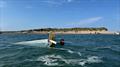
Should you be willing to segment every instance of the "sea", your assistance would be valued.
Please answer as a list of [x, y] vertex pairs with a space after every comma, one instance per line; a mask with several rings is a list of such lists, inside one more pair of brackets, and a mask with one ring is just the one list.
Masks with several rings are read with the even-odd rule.
[[[46, 34], [0, 34], [0, 67], [120, 67], [120, 35], [96, 34], [56, 34], [56, 41], [59, 42], [61, 38], [65, 40], [65, 42], [64, 46], [61, 46], [58, 44], [55, 45], [59, 45], [59, 47], [54, 47], [54, 48], [37, 46], [34, 45], [36, 44], [29, 41], [39, 40], [43, 40], [48, 38], [48, 35]], [[20, 44], [16, 44], [14, 43], [21, 42], [27, 42], [27, 41], [34, 46], [30, 46], [29, 44], [25, 45]], [[39, 43], [39, 45], [43, 45], [45, 44]]]

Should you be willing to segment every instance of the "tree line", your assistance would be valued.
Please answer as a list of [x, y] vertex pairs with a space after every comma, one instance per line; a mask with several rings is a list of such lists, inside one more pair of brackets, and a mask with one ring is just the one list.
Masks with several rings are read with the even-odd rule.
[[94, 28], [81, 28], [75, 27], [77, 28], [47, 28], [35, 29], [28, 30], [24, 30], [21, 32], [28, 31], [26, 32], [38, 31], [38, 32], [41, 31], [39, 32], [47, 31], [45, 32], [53, 31], [57, 31], [55, 32], [60, 31], [65, 31], [63, 32], [72, 31], [108, 31], [108, 29], [104, 27]]

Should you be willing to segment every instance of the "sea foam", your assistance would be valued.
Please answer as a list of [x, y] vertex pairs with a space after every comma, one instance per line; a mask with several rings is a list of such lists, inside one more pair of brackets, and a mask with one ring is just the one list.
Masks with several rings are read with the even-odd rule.
[[58, 48], [56, 49], [64, 50], [71, 54], [78, 54], [79, 56], [83, 55], [81, 53], [77, 51], [73, 51], [69, 49], [62, 48]]
[[[61, 56], [62, 55], [57, 55], [51, 54], [53, 55], [47, 55], [38, 57], [36, 61], [40, 61], [44, 63], [44, 65], [51, 66], [61, 66], [67, 64], [69, 65], [70, 64], [74, 66], [74, 65], [78, 65], [85, 66], [88, 62], [88, 64], [95, 63], [99, 63], [103, 61], [98, 57], [96, 56], [92, 56], [85, 59], [66, 59]], [[65, 62], [61, 64], [60, 61]]]
[[37, 58], [37, 61], [41, 61], [44, 62], [45, 65], [50, 66], [54, 66], [59, 65], [57, 61], [59, 60], [57, 59], [61, 59], [63, 58], [59, 55], [46, 55], [44, 56], [39, 56], [41, 57]]

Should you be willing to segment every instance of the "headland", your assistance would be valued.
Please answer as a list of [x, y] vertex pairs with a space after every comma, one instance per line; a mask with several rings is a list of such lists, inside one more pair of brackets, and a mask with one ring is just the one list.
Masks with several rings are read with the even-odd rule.
[[94, 28], [81, 28], [75, 27], [77, 28], [47, 28], [33, 29], [28, 30], [14, 31], [0, 31], [1, 35], [3, 33], [12, 33], [25, 34], [46, 34], [51, 31], [53, 31], [57, 34], [114, 34], [114, 32], [112, 32], [108, 31], [108, 29], [104, 27]]

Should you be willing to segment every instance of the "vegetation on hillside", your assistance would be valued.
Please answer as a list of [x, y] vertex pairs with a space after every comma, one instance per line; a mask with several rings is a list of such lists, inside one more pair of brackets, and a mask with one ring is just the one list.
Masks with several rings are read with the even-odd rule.
[[5, 33], [25, 33], [38, 32], [46, 32], [53, 31], [58, 32], [62, 32], [75, 31], [75, 32], [82, 31], [108, 31], [108, 29], [104, 27], [94, 28], [79, 28], [75, 27], [77, 28], [48, 28], [34, 29], [28, 30], [14, 31], [0, 31], [0, 34]]
[[[47, 31], [45, 32], [52, 31], [56, 31], [57, 32], [61, 31], [65, 32], [70, 31], [77, 31], [75, 32], [80, 31], [107, 31], [108, 29], [104, 27], [99, 27], [101, 28], [45, 28], [37, 29], [27, 30], [28, 32], [37, 31], [42, 31], [40, 32]], [[23, 33], [25, 31], [24, 29]]]

